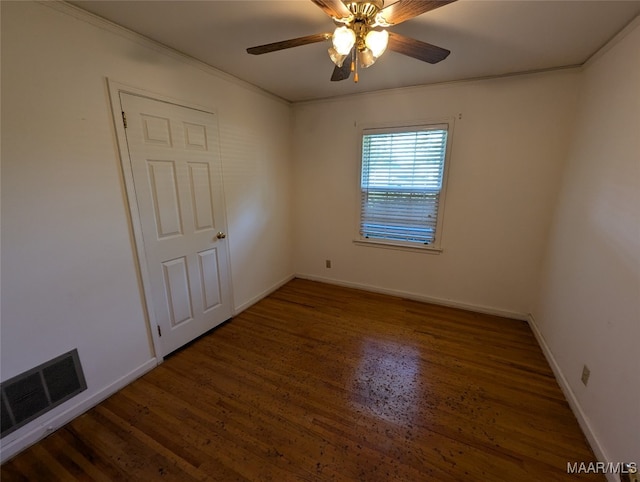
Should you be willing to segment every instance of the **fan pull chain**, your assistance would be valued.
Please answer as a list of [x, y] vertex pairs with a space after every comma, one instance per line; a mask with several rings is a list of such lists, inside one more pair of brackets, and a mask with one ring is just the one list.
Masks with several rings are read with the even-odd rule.
[[354, 72], [354, 83], [358, 83], [359, 81], [358, 68], [358, 49], [354, 47], [354, 56], [355, 60], [352, 60], [351, 70]]

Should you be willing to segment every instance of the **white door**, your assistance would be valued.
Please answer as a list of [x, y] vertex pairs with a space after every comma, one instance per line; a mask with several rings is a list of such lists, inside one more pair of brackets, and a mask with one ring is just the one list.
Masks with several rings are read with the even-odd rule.
[[135, 190], [135, 196], [142, 233], [147, 274], [145, 287], [148, 309], [153, 310], [163, 357], [231, 317], [231, 300], [224, 205], [217, 131], [217, 120], [214, 114], [121, 92], [120, 96], [122, 109], [126, 120], [126, 136]]

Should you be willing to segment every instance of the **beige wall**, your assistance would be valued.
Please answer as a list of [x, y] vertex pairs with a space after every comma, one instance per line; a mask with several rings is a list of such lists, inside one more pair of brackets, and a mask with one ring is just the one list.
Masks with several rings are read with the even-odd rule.
[[[105, 78], [217, 110], [220, 127], [235, 308], [244, 308], [293, 274], [525, 318], [532, 311], [544, 346], [592, 440], [610, 461], [631, 460], [640, 452], [637, 439], [640, 401], [636, 342], [640, 337], [640, 247], [638, 137], [640, 75], [638, 71], [638, 28], [584, 71], [572, 70], [491, 80], [421, 87], [291, 106], [260, 91], [100, 21], [90, 21], [70, 7], [2, 1], [2, 299], [1, 374], [3, 380], [77, 346], [90, 387], [86, 392], [2, 440], [3, 459], [87, 407], [154, 364], [136, 273], [133, 245]], [[359, 131], [365, 125], [439, 120], [455, 118], [441, 254], [435, 255], [353, 245], [358, 219]], [[588, 389], [578, 379], [583, 362], [593, 371]], [[333, 268], [324, 268], [325, 259], [332, 259]]]
[[[640, 22], [637, 18], [635, 28], [603, 55], [585, 69], [575, 130], [551, 229], [541, 282], [540, 298], [533, 312], [537, 326], [568, 386], [568, 394], [579, 412], [596, 449], [606, 461], [638, 461], [640, 449], [640, 360], [638, 353], [640, 330]], [[587, 388], [579, 381], [584, 363], [591, 369], [591, 375]]]
[[235, 308], [242, 308], [292, 275], [290, 214], [290, 105], [239, 82], [128, 33], [99, 21], [94, 25], [70, 7], [24, 2], [2, 2], [2, 300], [1, 373], [3, 381], [77, 346], [88, 383], [88, 390], [2, 440], [3, 458], [19, 447], [43, 434], [50, 423], [54, 428], [131, 378], [154, 365], [136, 273], [133, 244], [106, 82], [107, 78], [176, 99], [214, 109], [218, 112], [225, 186]]
[[[482, 81], [429, 86], [294, 105], [295, 207], [295, 265], [297, 273], [304, 276], [458, 305], [525, 318], [532, 306], [536, 291], [542, 254], [571, 130], [579, 72], [574, 71], [551, 73]], [[359, 155], [360, 129], [369, 124], [440, 120], [455, 117], [442, 242], [443, 253], [437, 255], [355, 245], [359, 212]], [[325, 259], [331, 259], [333, 268], [325, 269]], [[360, 82], [367, 82], [365, 71]]]

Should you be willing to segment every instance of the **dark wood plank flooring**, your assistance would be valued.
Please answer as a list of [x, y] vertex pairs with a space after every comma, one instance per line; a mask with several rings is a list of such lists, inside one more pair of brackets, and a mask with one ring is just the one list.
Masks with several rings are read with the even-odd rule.
[[[163, 364], [2, 466], [2, 481], [154, 481], [334, 481], [541, 481], [580, 480], [580, 476], [566, 474], [567, 462], [595, 461], [592, 453], [527, 323], [297, 279], [209, 334], [168, 358]], [[582, 475], [585, 480], [605, 480], [600, 476]]]

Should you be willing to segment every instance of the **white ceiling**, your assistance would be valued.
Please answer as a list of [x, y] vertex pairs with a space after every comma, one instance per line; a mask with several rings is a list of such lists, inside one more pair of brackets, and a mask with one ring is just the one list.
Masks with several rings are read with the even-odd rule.
[[640, 13], [640, 0], [612, 1], [571, 0], [565, 1], [518, 0], [512, 1], [459, 0], [391, 28], [391, 30], [451, 50], [451, 55], [439, 64], [432, 65], [388, 50], [370, 69], [361, 71], [358, 85], [351, 80], [330, 82], [333, 65], [327, 54], [328, 42], [318, 43], [257, 56], [246, 54], [247, 47], [333, 30], [334, 24], [324, 12], [309, 0], [209, 1], [90, 1], [84, 0], [71, 3], [246, 81], [289, 101], [301, 101], [378, 90], [579, 65], [585, 61]]

